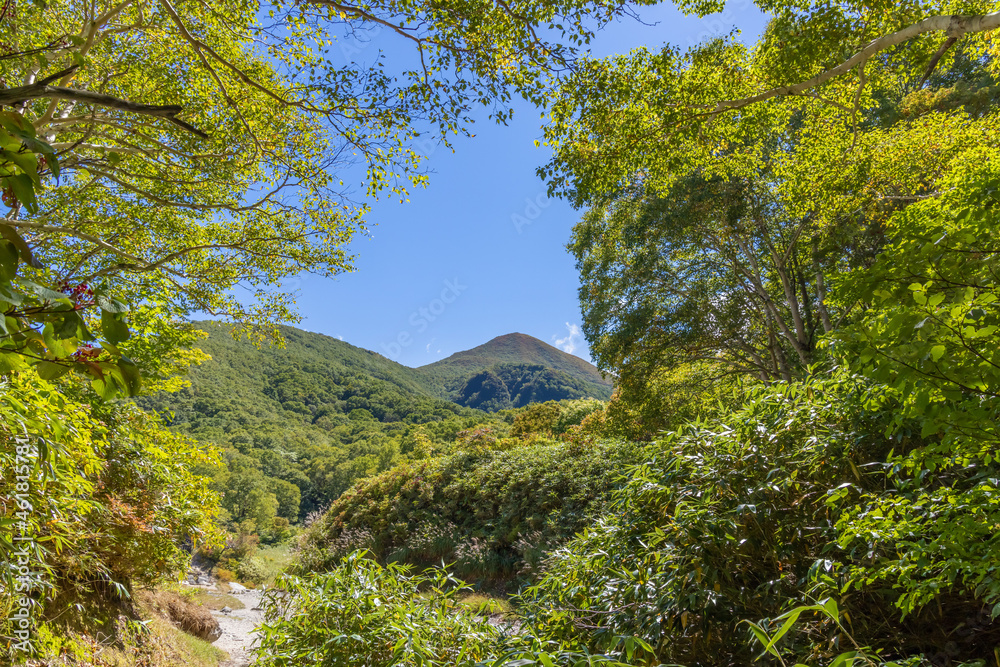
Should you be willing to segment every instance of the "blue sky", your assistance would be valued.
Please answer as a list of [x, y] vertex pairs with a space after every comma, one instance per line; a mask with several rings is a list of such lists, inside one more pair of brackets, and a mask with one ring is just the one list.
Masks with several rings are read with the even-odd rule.
[[[432, 170], [429, 187], [411, 193], [410, 202], [376, 201], [368, 222], [374, 223], [370, 237], [357, 239], [350, 248], [357, 257], [357, 271], [331, 280], [306, 275], [296, 281], [302, 328], [340, 338], [409, 366], [424, 365], [510, 332], [526, 333], [589, 360], [587, 344], [579, 330], [578, 274], [565, 246], [580, 213], [561, 200], [549, 200], [534, 170], [549, 159], [547, 150], [533, 145], [541, 136], [539, 111], [521, 102], [510, 125], [501, 127], [484, 119], [475, 125], [476, 138], [457, 141], [454, 154], [443, 148], [433, 152], [426, 165]], [[622, 53], [641, 44], [659, 48], [665, 41], [685, 47], [739, 26], [746, 41], [757, 37], [765, 21], [749, 0], [736, 0], [723, 15], [699, 19], [680, 15], [671, 4], [648, 8], [640, 13], [644, 24], [628, 21], [608, 27], [592, 45], [592, 52], [599, 56]], [[369, 46], [350, 56], [365, 59], [382, 47], [376, 35]]]

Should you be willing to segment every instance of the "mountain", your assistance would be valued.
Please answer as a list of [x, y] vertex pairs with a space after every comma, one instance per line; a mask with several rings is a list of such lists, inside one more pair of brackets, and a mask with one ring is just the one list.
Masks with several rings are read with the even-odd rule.
[[501, 336], [472, 349], [456, 353], [445, 359], [416, 369], [425, 378], [428, 386], [444, 390], [444, 396], [461, 404], [491, 411], [512, 407], [521, 407], [533, 402], [590, 397], [607, 400], [613, 387], [592, 364], [532, 337], [518, 332]]
[[212, 358], [190, 372], [190, 386], [176, 393], [140, 397], [138, 404], [161, 413], [174, 430], [223, 446], [227, 472], [217, 478], [217, 489], [227, 494], [228, 511], [238, 513], [237, 499], [247, 484], [287, 493], [286, 518], [296, 518], [329, 503], [358, 479], [386, 470], [420, 447], [446, 452], [460, 432], [510, 417], [489, 413], [533, 402], [583, 397], [608, 398], [610, 387], [589, 364], [530, 337], [514, 333], [423, 368], [409, 368], [378, 354], [327, 336], [282, 326], [285, 346], [257, 346], [233, 338], [229, 327], [212, 321], [197, 324], [208, 336], [197, 345]]
[[[517, 333], [500, 336], [484, 344], [423, 367], [410, 368], [376, 353], [328, 336], [281, 326], [284, 347], [267, 345], [257, 348], [246, 341], [233, 339], [228, 326], [213, 322], [202, 322], [197, 325], [209, 335], [198, 346], [213, 358], [191, 372], [194, 394], [219, 391], [228, 399], [239, 398], [259, 406], [312, 417], [314, 424], [322, 413], [367, 410], [378, 422], [402, 421], [417, 405], [441, 400], [490, 411], [545, 401], [591, 397], [608, 400], [612, 385], [589, 363], [530, 336]], [[184, 406], [169, 406], [177, 414]]]

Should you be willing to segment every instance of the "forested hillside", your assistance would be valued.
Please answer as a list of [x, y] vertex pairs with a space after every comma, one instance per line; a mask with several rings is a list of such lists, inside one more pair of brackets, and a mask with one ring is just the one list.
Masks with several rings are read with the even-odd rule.
[[[284, 347], [266, 344], [258, 348], [245, 339], [234, 340], [229, 326], [201, 323], [208, 336], [196, 344], [212, 358], [190, 372], [190, 386], [176, 393], [163, 393], [139, 399], [140, 405], [161, 413], [172, 429], [223, 447], [227, 470], [218, 474], [219, 491], [224, 495], [223, 505], [240, 520], [261, 515], [254, 505], [258, 498], [247, 490], [282, 491], [292, 497], [277, 513], [293, 522], [338, 497], [354, 480], [382, 471], [412, 452], [421, 437], [442, 446], [458, 432], [485, 421], [487, 416], [437, 397], [406, 368], [375, 354], [328, 337], [283, 327]], [[266, 511], [254, 530], [266, 531], [268, 522]]]
[[[294, 522], [315, 509], [328, 505], [356, 480], [384, 470], [405, 459], [426, 455], [414, 450], [430, 446], [440, 452], [451, 449], [457, 433], [489, 421], [509, 425], [512, 415], [491, 416], [444, 399], [452, 393], [442, 383], [446, 368], [458, 382], [462, 372], [477, 375], [501, 373], [509, 382], [514, 398], [484, 406], [481, 401], [465, 401], [473, 408], [492, 407], [492, 412], [544, 401], [586, 397], [591, 388], [607, 396], [607, 386], [582, 382], [557, 369], [535, 362], [555, 363], [585, 377], [600, 376], [588, 363], [526, 336], [503, 337], [463, 355], [463, 364], [454, 366], [446, 359], [437, 374], [407, 367], [334, 338], [282, 326], [282, 343], [256, 346], [245, 338], [235, 339], [231, 327], [206, 321], [197, 324], [206, 335], [196, 346], [211, 358], [189, 371], [190, 387], [137, 399], [142, 406], [159, 413], [174, 430], [223, 447], [227, 471], [215, 474], [224, 505], [238, 520], [262, 516], [258, 530], [267, 533], [267, 514], [255, 508], [260, 496], [272, 493], [279, 497], [278, 515]], [[505, 339], [517, 340], [518, 346], [497, 345]]]

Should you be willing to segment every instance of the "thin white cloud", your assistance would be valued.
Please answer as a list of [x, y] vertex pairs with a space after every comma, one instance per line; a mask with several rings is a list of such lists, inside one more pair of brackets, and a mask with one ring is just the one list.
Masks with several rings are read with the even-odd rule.
[[431, 352], [431, 347], [434, 342], [435, 342], [436, 338], [432, 338], [427, 344], [426, 347], [426, 351], [429, 355]]
[[578, 325], [567, 322], [566, 324], [568, 335], [563, 338], [559, 338], [555, 335], [552, 337], [557, 347], [561, 348], [564, 352], [572, 354], [576, 350], [582, 336], [582, 331]]
[[337, 338], [342, 341], [344, 340], [343, 336], [342, 335], [338, 335]]

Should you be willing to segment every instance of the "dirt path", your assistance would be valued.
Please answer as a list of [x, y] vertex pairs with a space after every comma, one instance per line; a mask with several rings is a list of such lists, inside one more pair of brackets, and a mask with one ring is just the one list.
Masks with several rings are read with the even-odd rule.
[[255, 628], [264, 620], [263, 613], [259, 608], [262, 593], [258, 590], [245, 590], [229, 592], [244, 604], [244, 609], [233, 610], [229, 612], [213, 611], [213, 615], [218, 621], [222, 630], [222, 636], [212, 644], [230, 654], [230, 659], [222, 663], [219, 667], [246, 667], [251, 664], [250, 650], [257, 638]]
[[[221, 663], [219, 667], [248, 667], [252, 661], [251, 651], [257, 639], [256, 627], [264, 621], [264, 616], [260, 606], [263, 592], [259, 590], [249, 589], [237, 583], [222, 584], [212, 577], [207, 564], [196, 560], [191, 565], [184, 585], [199, 589], [209, 596], [222, 599], [210, 606], [212, 615], [219, 623], [221, 634], [213, 643], [214, 646], [228, 653], [230, 657]], [[239, 601], [244, 608], [231, 609], [224, 599], [230, 596]], [[217, 607], [221, 607], [227, 611], [221, 611]]]

